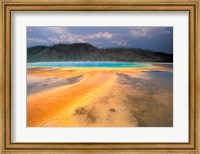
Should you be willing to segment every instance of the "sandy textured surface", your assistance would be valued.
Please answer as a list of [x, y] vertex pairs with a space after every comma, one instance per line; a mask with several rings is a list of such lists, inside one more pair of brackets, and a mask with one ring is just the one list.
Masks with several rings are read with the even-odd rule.
[[152, 65], [151, 67], [145, 68], [117, 68], [113, 69], [103, 68], [96, 69], [86, 68], [29, 68], [27, 78], [27, 90], [28, 94], [27, 99], [27, 127], [39, 127], [43, 126], [47, 127], [64, 126], [82, 127], [86, 126], [91, 127], [95, 126], [100, 127], [132, 126], [133, 127], [168, 127], [173, 126], [173, 88], [172, 72], [172, 68], [165, 65]]

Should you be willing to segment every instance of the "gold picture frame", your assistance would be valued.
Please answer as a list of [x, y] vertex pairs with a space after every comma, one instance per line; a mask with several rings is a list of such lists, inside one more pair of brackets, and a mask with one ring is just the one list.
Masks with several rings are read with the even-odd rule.
[[[0, 55], [0, 66], [1, 70], [0, 77], [1, 80], [0, 85], [1, 89], [0, 90], [1, 97], [0, 98], [0, 106], [2, 110], [0, 118], [1, 129], [0, 134], [1, 134], [0, 151], [5, 154], [16, 153], [36, 153], [34, 152], [43, 153], [109, 153], [168, 153], [166, 152], [175, 153], [188, 153], [186, 154], [196, 153], [196, 154], [200, 152], [200, 136], [198, 132], [200, 128], [199, 100], [199, 82], [200, 74], [199, 76], [200, 48], [199, 38], [200, 36], [200, 21], [199, 17], [200, 7], [200, 0], [176, 0], [172, 1], [168, 0], [165, 1], [161, 0], [116, 0], [92, 0], [94, 1], [86, 0], [83, 1], [79, 0], [69, 1], [71, 0], [60, 0], [56, 1], [50, 0], [43, 0], [39, 1], [35, 0], [31, 1], [25, 0], [1, 0], [1, 36]], [[11, 81], [11, 40], [12, 36], [11, 27], [11, 11], [188, 11], [189, 13], [189, 143], [11, 143], [11, 113], [12, 115], [11, 106], [12, 101], [11, 98], [11, 84], [15, 81]]]

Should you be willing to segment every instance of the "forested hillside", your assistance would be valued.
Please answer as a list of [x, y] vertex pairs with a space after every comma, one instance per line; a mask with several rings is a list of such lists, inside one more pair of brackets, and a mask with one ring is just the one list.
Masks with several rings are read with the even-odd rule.
[[173, 54], [169, 54], [161, 52], [157, 52], [148, 50], [144, 50], [135, 48], [109, 48], [103, 49], [97, 48], [87, 43], [76, 43], [74, 44], [59, 44], [51, 46], [39, 46], [31, 47], [27, 49], [27, 62], [39, 62], [60, 61], [115, 61], [136, 62], [173, 62]]

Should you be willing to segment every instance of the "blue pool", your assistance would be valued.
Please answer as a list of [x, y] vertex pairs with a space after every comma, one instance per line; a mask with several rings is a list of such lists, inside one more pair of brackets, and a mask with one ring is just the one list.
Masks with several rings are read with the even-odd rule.
[[84, 67], [95, 68], [93, 67], [98, 68], [116, 68], [114, 67], [126, 68], [135, 67], [133, 68], [144, 67], [148, 67], [149, 65], [150, 64], [140, 63], [124, 62], [37, 62], [33, 63], [27, 63], [27, 67]]

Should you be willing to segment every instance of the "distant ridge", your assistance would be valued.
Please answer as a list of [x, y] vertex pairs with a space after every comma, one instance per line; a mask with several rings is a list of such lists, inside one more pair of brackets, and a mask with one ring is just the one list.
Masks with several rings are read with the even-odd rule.
[[97, 48], [87, 43], [75, 43], [73, 44], [58, 44], [51, 46], [36, 46], [28, 48], [27, 49], [27, 62], [43, 62], [64, 61], [113, 61], [134, 62], [164, 62], [168, 63], [173, 62], [173, 54], [170, 54], [161, 52], [157, 52], [149, 50], [146, 50], [134, 48], [109, 48], [103, 49]]

